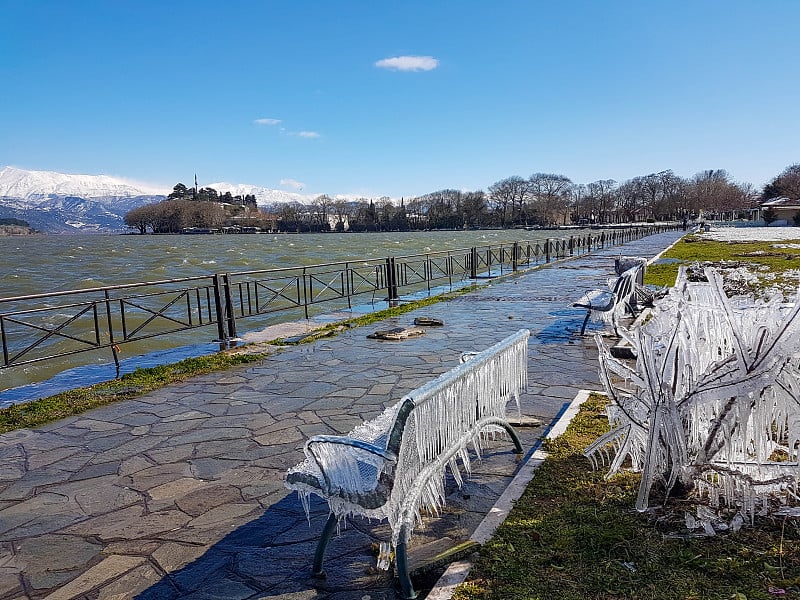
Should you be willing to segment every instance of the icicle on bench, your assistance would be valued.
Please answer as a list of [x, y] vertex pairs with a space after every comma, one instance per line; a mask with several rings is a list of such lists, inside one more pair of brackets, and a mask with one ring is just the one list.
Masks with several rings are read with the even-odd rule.
[[[622, 313], [636, 314], [636, 291], [642, 284], [645, 260], [628, 258], [624, 261], [618, 258], [615, 264], [619, 277], [606, 289], [592, 290], [583, 295], [580, 299], [572, 304], [572, 307], [585, 308], [587, 312], [582, 324], [579, 335], [583, 335], [590, 317], [600, 320], [610, 321], [615, 335], [618, 335], [618, 320]], [[625, 269], [620, 273], [619, 268]]]
[[392, 531], [396, 570], [404, 598], [416, 597], [409, 575], [406, 546], [415, 525], [420, 522], [422, 510], [436, 514], [445, 501], [444, 479], [447, 465], [459, 486], [463, 482], [456, 460], [460, 458], [465, 472], [470, 473], [469, 444], [480, 455], [483, 436], [509, 435], [517, 453], [523, 452], [518, 437], [506, 420], [506, 404], [513, 398], [519, 411], [519, 393], [527, 387], [527, 347], [530, 331], [521, 330], [485, 350], [462, 355], [461, 364], [408, 394], [373, 420], [362, 424], [345, 436], [314, 436], [304, 445], [305, 460], [288, 471], [285, 480], [286, 487], [297, 491], [308, 513], [310, 493], [316, 494], [329, 503], [330, 515], [319, 540], [314, 560], [313, 575], [321, 577], [324, 552], [337, 524], [347, 516], [387, 519]]

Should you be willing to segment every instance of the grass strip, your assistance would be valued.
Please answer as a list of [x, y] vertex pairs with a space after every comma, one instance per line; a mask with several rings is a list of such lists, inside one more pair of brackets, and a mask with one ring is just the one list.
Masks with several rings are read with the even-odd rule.
[[222, 352], [210, 355], [185, 359], [176, 363], [146, 368], [137, 368], [134, 372], [123, 375], [120, 379], [71, 390], [49, 397], [13, 405], [0, 410], [0, 434], [16, 429], [35, 427], [117, 401], [136, 397], [169, 384], [183, 381], [192, 377], [259, 361], [264, 358], [264, 354], [235, 354]]
[[705, 239], [698, 235], [689, 235], [680, 240], [661, 256], [661, 260], [667, 259], [671, 262], [661, 262], [647, 266], [644, 283], [659, 286], [674, 286], [679, 266], [699, 262], [717, 263], [717, 267], [726, 263], [743, 263], [751, 265], [757, 269], [763, 286], [775, 286], [785, 289], [795, 290], [797, 283], [797, 276], [788, 272], [800, 270], [800, 248], [796, 247], [800, 243], [800, 239], [788, 241], [740, 242], [728, 242]]
[[667, 539], [659, 529], [658, 521], [633, 509], [640, 476], [627, 472], [606, 480], [581, 453], [588, 444], [608, 429], [604, 396], [590, 397], [564, 434], [546, 445], [550, 454], [493, 538], [484, 545], [467, 581], [456, 589], [453, 600], [589, 600], [667, 600], [800, 598], [800, 524], [797, 519], [778, 519], [756, 523], [755, 527], [709, 538]]
[[409, 312], [442, 302], [447, 301], [475, 290], [476, 286], [471, 286], [422, 299], [402, 303], [397, 306], [373, 312], [357, 317], [327, 324], [303, 336], [298, 341], [290, 341], [286, 339], [279, 339], [269, 343], [273, 345], [284, 346], [310, 343], [322, 338], [330, 337], [345, 329], [361, 327], [402, 315]]

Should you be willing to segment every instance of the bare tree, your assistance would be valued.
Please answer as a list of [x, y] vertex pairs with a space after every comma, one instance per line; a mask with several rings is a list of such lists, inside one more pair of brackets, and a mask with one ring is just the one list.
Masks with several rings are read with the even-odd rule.
[[615, 207], [615, 199], [616, 181], [610, 179], [606, 180], [598, 180], [587, 185], [588, 199], [592, 212], [591, 222], [602, 223], [606, 223], [614, 221]]
[[483, 224], [487, 218], [487, 209], [486, 194], [481, 190], [474, 192], [468, 192], [464, 194], [462, 205], [464, 224], [467, 226], [474, 227]]
[[349, 218], [351, 212], [350, 209], [350, 205], [347, 201], [340, 199], [333, 202], [333, 210], [335, 218], [335, 222], [334, 229], [337, 231], [343, 231], [348, 228]]
[[329, 215], [333, 208], [334, 200], [325, 194], [316, 197], [311, 205], [312, 209], [310, 217], [311, 223], [314, 225], [313, 230], [326, 230], [330, 228]]
[[569, 193], [570, 197], [570, 205], [572, 210], [571, 217], [573, 222], [580, 224], [584, 221], [588, 222], [590, 213], [587, 201], [588, 193], [587, 186], [583, 184], [574, 184], [570, 189]]
[[555, 223], [560, 216], [568, 209], [569, 190], [572, 184], [571, 180], [563, 175], [558, 174], [536, 173], [529, 178], [529, 190], [534, 216], [543, 224]]
[[525, 203], [528, 198], [530, 186], [528, 181], [518, 176], [512, 176], [492, 184], [488, 189], [489, 193], [489, 200], [493, 210], [499, 213], [500, 223], [503, 228], [514, 221], [520, 214]]
[[701, 211], [711, 218], [722, 218], [733, 219], [743, 212], [750, 208], [756, 195], [753, 186], [749, 184], [738, 184], [730, 180], [726, 171], [719, 169], [717, 170], [706, 170], [696, 174], [689, 180], [687, 188], [688, 211], [697, 214]]
[[800, 163], [789, 166], [779, 175], [766, 185], [762, 194], [762, 200], [768, 200], [772, 198], [785, 197], [792, 199], [800, 199]]
[[633, 222], [640, 221], [644, 218], [642, 214], [646, 205], [646, 195], [643, 177], [636, 177], [621, 184], [616, 190], [616, 207], [620, 220], [627, 222]]
[[153, 215], [153, 205], [151, 204], [146, 205], [135, 208], [125, 214], [124, 221], [127, 226], [138, 230], [140, 234], [145, 234], [148, 227], [152, 227]]

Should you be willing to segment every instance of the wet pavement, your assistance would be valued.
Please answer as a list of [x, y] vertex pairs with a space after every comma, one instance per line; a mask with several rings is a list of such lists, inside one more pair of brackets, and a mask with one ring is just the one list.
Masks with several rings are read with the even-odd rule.
[[[283, 348], [254, 365], [201, 377], [39, 428], [0, 435], [0, 599], [168, 599], [393, 600], [399, 597], [391, 575], [376, 571], [373, 547], [390, 536], [388, 525], [355, 518], [332, 540], [326, 555], [326, 580], [311, 579], [310, 568], [316, 542], [328, 513], [325, 503], [312, 501], [310, 525], [297, 497], [282, 486], [285, 470], [301, 460], [303, 442], [314, 434], [343, 434], [398, 401], [403, 395], [457, 364], [461, 352], [483, 349], [521, 328], [530, 328], [529, 389], [522, 397], [522, 415], [540, 419], [545, 426], [518, 428], [522, 444], [529, 451], [580, 389], [599, 389], [596, 350], [590, 337], [577, 337], [585, 312], [569, 306], [585, 291], [604, 285], [618, 254], [653, 257], [678, 239], [683, 233], [671, 231], [487, 283], [475, 291], [371, 326], [349, 330], [311, 344]], [[461, 489], [449, 480], [447, 505], [440, 518], [431, 518], [415, 530], [411, 551], [447, 536], [456, 542], [468, 539], [518, 469], [509, 442], [496, 442]], [[367, 339], [374, 330], [410, 326], [417, 315], [442, 319], [445, 326], [426, 328], [426, 334], [395, 342]], [[431, 577], [414, 581], [423, 591]]]

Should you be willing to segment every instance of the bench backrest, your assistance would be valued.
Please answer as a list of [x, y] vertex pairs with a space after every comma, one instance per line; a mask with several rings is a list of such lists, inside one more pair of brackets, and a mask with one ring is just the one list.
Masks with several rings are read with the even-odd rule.
[[633, 268], [622, 273], [617, 279], [612, 290], [617, 298], [617, 302], [623, 301], [626, 297], [630, 295], [633, 290], [634, 276], [635, 278], [637, 268]]
[[[470, 468], [467, 456], [468, 443], [480, 451], [480, 439], [475, 425], [490, 417], [505, 419], [507, 403], [513, 398], [519, 412], [519, 393], [527, 387], [527, 364], [529, 331], [523, 329], [473, 356], [468, 360], [412, 392], [403, 399], [390, 433], [386, 449], [398, 456], [393, 475], [394, 482], [389, 502], [392, 513], [400, 506], [424, 468], [447, 452], [457, 448], [465, 467]], [[428, 482], [429, 487], [419, 500], [421, 504], [435, 510], [442, 502], [440, 482]], [[454, 456], [451, 463], [451, 472], [459, 478]], [[389, 517], [390, 523], [398, 522], [397, 514]]]
[[647, 265], [647, 259], [642, 257], [632, 256], [620, 256], [615, 259], [615, 272], [618, 277], [626, 271], [639, 266], [639, 269], [636, 274], [636, 283], [639, 285], [643, 285], [643, 280]]
[[624, 307], [628, 310], [634, 311], [635, 307], [635, 294], [636, 284], [643, 267], [635, 266], [625, 271], [617, 278], [612, 289], [615, 297], [614, 300], [615, 306]]
[[426, 448], [425, 457], [429, 460], [436, 456], [453, 441], [453, 436], [458, 436], [467, 431], [480, 419], [489, 415], [504, 416], [507, 403], [514, 397], [519, 412], [519, 392], [527, 387], [527, 343], [531, 331], [523, 329], [482, 351], [477, 353], [465, 362], [411, 392], [403, 398], [387, 443], [387, 451], [399, 455], [404, 432], [411, 416], [424, 435], [430, 433], [433, 438], [422, 445]]

